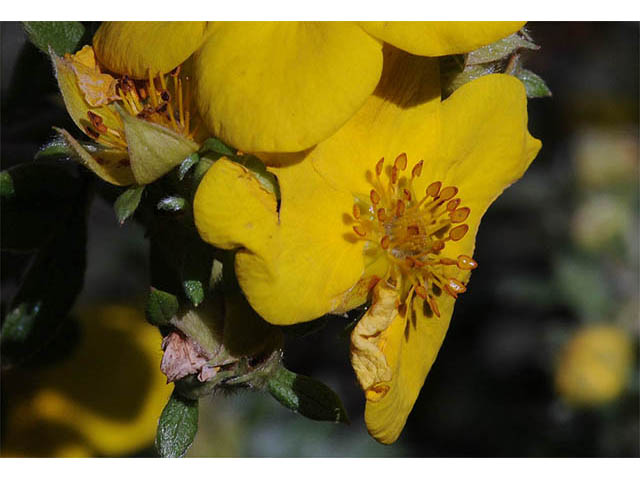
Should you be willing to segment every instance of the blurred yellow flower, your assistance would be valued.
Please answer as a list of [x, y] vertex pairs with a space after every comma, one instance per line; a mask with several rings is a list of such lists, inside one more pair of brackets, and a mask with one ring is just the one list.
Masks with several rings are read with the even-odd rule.
[[219, 248], [238, 249], [235, 269], [241, 287], [254, 309], [270, 323], [285, 325], [308, 321], [330, 312], [342, 313], [364, 302], [373, 287], [373, 304], [352, 333], [351, 361], [367, 399], [365, 418], [370, 433], [381, 442], [390, 443], [397, 439], [443, 341], [458, 293], [463, 293], [475, 262], [472, 257], [477, 229], [485, 210], [508, 186], [522, 176], [540, 148], [540, 142], [528, 135], [525, 89], [517, 79], [504, 75], [489, 75], [465, 85], [441, 103], [437, 60], [388, 49], [385, 72], [376, 91], [340, 130], [312, 150], [297, 155], [275, 154], [264, 158], [276, 166], [269, 170], [277, 176], [281, 193], [280, 207], [275, 199], [246, 168], [223, 158], [214, 164], [202, 180], [194, 201], [195, 223], [203, 239]]
[[605, 324], [587, 326], [577, 331], [564, 347], [557, 361], [555, 376], [555, 382], [556, 388], [561, 397], [568, 403], [575, 406], [599, 406], [615, 400], [627, 387], [633, 365], [633, 351], [632, 340], [626, 331], [614, 325]]
[[7, 377], [2, 386], [7, 399], [1, 446], [3, 457], [64, 457], [121, 456], [135, 453], [153, 444], [158, 418], [172, 391], [159, 369], [162, 352], [160, 346], [161, 337], [155, 328], [148, 324], [140, 310], [124, 305], [104, 305], [79, 311], [80, 341], [70, 355], [58, 363], [32, 370], [26, 376], [23, 370]]
[[237, 148], [249, 152], [294, 152], [308, 148], [331, 135], [357, 111], [377, 86], [383, 67], [383, 42], [415, 55], [436, 56], [467, 52], [500, 39], [520, 29], [525, 22], [211, 22], [206, 26], [201, 22], [105, 22], [93, 38], [97, 56], [110, 70], [138, 78], [147, 75], [141, 65], [152, 65], [159, 71], [169, 71], [202, 45], [194, 58], [194, 77], [197, 105], [211, 133]]
[[97, 62], [93, 48], [87, 45], [76, 54], [59, 57], [52, 53], [56, 76], [67, 110], [78, 127], [102, 147], [89, 151], [64, 130], [60, 130], [66, 142], [82, 163], [104, 180], [117, 185], [144, 184], [152, 182], [179, 164], [190, 154], [198, 150], [198, 130], [199, 120], [192, 114], [193, 108], [188, 77], [181, 74], [179, 67], [167, 75], [148, 69], [146, 80], [134, 80], [127, 76], [115, 77], [103, 71], [104, 67]]

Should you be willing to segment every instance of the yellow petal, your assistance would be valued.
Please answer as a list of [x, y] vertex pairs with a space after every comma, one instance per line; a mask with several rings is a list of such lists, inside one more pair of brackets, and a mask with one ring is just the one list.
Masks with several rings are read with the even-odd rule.
[[120, 150], [105, 148], [99, 149], [92, 154], [88, 151], [64, 129], [60, 129], [54, 128], [62, 137], [70, 149], [75, 153], [76, 159], [86, 167], [91, 170], [102, 179], [115, 185], [122, 186], [130, 185], [136, 183], [129, 162], [127, 150]]
[[519, 30], [527, 22], [379, 22], [359, 22], [363, 29], [373, 36], [398, 48], [413, 54], [427, 56], [439, 56], [469, 52], [482, 46], [490, 44]]
[[348, 193], [336, 191], [317, 174], [308, 161], [272, 171], [278, 178], [281, 194], [281, 207], [277, 213], [275, 199], [246, 168], [222, 158], [210, 168], [199, 186], [194, 202], [194, 212], [196, 225], [203, 239], [221, 248], [241, 248], [236, 255], [236, 273], [239, 283], [252, 307], [268, 322], [283, 325], [309, 321], [337, 308], [342, 303], [342, 295], [357, 282], [364, 269], [360, 244], [347, 240], [351, 230], [344, 218], [344, 212], [351, 208], [352, 196]]
[[67, 358], [40, 371], [34, 371], [32, 377], [32, 390], [13, 407], [7, 427], [7, 436], [3, 430], [3, 455], [6, 447], [24, 456], [120, 456], [134, 453], [150, 446], [155, 436], [158, 418], [172, 390], [158, 368], [162, 354], [160, 347], [161, 338], [156, 329], [145, 322], [143, 312], [126, 305], [106, 305], [79, 311], [80, 329], [80, 342]]
[[153, 74], [169, 72], [182, 63], [199, 47], [206, 37], [207, 22], [104, 22], [94, 36], [93, 43], [99, 62], [115, 73], [126, 75], [138, 79], [147, 79], [150, 70]]
[[440, 317], [435, 316], [420, 297], [414, 296], [412, 304], [403, 315], [396, 310], [394, 318], [387, 329], [379, 334], [383, 341], [376, 344], [385, 357], [389, 368], [392, 372], [390, 381], [381, 381], [371, 386], [366, 392], [365, 421], [370, 434], [379, 441], [386, 444], [393, 443], [399, 436], [442, 344], [453, 312], [454, 300], [450, 297], [444, 295], [439, 299]]
[[512, 76], [504, 75], [487, 75], [467, 84], [457, 90], [442, 105], [442, 130], [441, 159], [434, 172], [434, 177], [447, 185], [458, 186], [462, 204], [470, 208], [471, 212], [466, 222], [469, 226], [469, 232], [460, 242], [447, 242], [443, 254], [455, 258], [460, 254], [472, 255], [477, 229], [483, 215], [491, 203], [510, 185], [520, 178], [529, 166], [541, 147], [541, 142], [530, 135], [527, 129], [527, 102], [525, 90], [521, 82]]
[[131, 165], [131, 169], [137, 183], [141, 185], [151, 183], [178, 165], [192, 153], [198, 150], [198, 145], [191, 140], [167, 128], [127, 114], [119, 105], [117, 108], [122, 118]]
[[194, 78], [197, 104], [210, 130], [223, 140], [241, 150], [251, 152], [271, 151], [290, 152], [303, 150], [321, 141], [339, 128], [362, 104], [378, 83], [382, 66], [381, 43], [365, 34], [356, 25], [340, 22], [222, 22], [213, 26], [211, 35], [196, 56]]
[[338, 132], [309, 152], [308, 157], [313, 163], [315, 168], [336, 188], [367, 196], [372, 186], [370, 178], [379, 159], [383, 157], [390, 167], [398, 154], [406, 153], [411, 166], [422, 159], [426, 160], [422, 178], [428, 178], [431, 164], [437, 160], [440, 136], [440, 92], [438, 63], [435, 59], [413, 56], [392, 48], [384, 48], [384, 71], [379, 85], [363, 106]]
[[[101, 77], [93, 71], [93, 76], [87, 64], [86, 55], [91, 53], [83, 49], [80, 53], [84, 59], [84, 63], [73, 56], [66, 58], [56, 56], [53, 52], [50, 52], [60, 90], [68, 112], [75, 124], [84, 132], [91, 124], [87, 113], [90, 112], [101, 117], [106, 127], [118, 130], [122, 129], [122, 124], [116, 112], [105, 104], [109, 97], [110, 86], [106, 86], [106, 92], [103, 88], [100, 95], [100, 88], [93, 89], [89, 95], [85, 93], [92, 82], [100, 81]], [[94, 106], [88, 103], [87, 99], [92, 100]], [[85, 92], [80, 86], [84, 86]]]

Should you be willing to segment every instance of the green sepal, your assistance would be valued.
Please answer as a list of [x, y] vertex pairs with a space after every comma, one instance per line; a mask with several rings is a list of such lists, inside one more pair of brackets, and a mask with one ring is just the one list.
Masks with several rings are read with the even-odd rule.
[[538, 50], [540, 47], [521, 34], [519, 31], [491, 44], [487, 45], [469, 53], [466, 60], [466, 65], [473, 65], [492, 62], [506, 58], [517, 50], [521, 49]]
[[[72, 158], [77, 154], [70, 147], [68, 143], [63, 136], [59, 135], [40, 147], [34, 158], [37, 160], [41, 160], [59, 157], [67, 157]], [[77, 142], [90, 153], [95, 153], [100, 149], [92, 142]]]
[[280, 365], [268, 380], [267, 387], [270, 394], [284, 406], [295, 412], [313, 420], [346, 423], [350, 423], [342, 402], [336, 393], [324, 384], [312, 378], [294, 373]]
[[183, 288], [186, 295], [188, 299], [192, 302], [194, 306], [198, 306], [204, 299], [205, 294], [204, 289], [203, 283], [198, 280], [183, 280]]
[[73, 53], [80, 47], [82, 38], [85, 32], [85, 28], [80, 22], [74, 21], [26, 21], [22, 24], [29, 39], [33, 44], [43, 52], [48, 54], [50, 46], [56, 54], [61, 56], [67, 53]]
[[544, 81], [540, 76], [529, 70], [521, 68], [516, 70], [515, 76], [522, 81], [525, 87], [527, 96], [529, 98], [540, 98], [552, 96], [552, 93]]
[[114, 204], [114, 208], [118, 222], [118, 223], [122, 224], [134, 214], [139, 205], [145, 188], [144, 185], [137, 186], [137, 185], [129, 188], [122, 193], [116, 200]]
[[184, 210], [187, 203], [183, 197], [175, 195], [171, 195], [163, 198], [157, 203], [157, 209], [162, 211], [173, 212], [178, 212]]
[[167, 292], [151, 287], [146, 307], [146, 318], [149, 323], [158, 327], [170, 325], [172, 318], [178, 313], [179, 305], [177, 297]]
[[198, 429], [198, 419], [199, 413], [197, 400], [187, 400], [180, 396], [175, 389], [162, 412], [159, 420], [155, 444], [156, 449], [159, 455], [164, 458], [179, 458], [184, 456], [193, 442]]
[[221, 156], [235, 156], [236, 154], [233, 150], [221, 141], [214, 137], [210, 137], [204, 141], [200, 149], [200, 153], [212, 152]]

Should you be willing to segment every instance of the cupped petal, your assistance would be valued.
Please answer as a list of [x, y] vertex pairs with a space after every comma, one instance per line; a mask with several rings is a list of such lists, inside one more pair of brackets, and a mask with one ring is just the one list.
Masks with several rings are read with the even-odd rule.
[[332, 134], [361, 106], [378, 82], [382, 68], [382, 45], [353, 24], [341, 22], [223, 22], [214, 25], [211, 35], [197, 54], [195, 61], [194, 84], [197, 104], [210, 130], [223, 140], [241, 150], [251, 152], [294, 152], [309, 148]]
[[[385, 357], [388, 369], [391, 373], [389, 381], [380, 381], [370, 386], [365, 392], [366, 397], [365, 420], [369, 433], [381, 443], [389, 444], [394, 442], [399, 436], [444, 340], [453, 311], [454, 299], [444, 295], [439, 299], [440, 317], [435, 316], [421, 297], [414, 296], [409, 307], [404, 311], [395, 310], [393, 318], [388, 327], [377, 334], [376, 346]], [[352, 345], [352, 363], [357, 374], [359, 366], [353, 359], [354, 347]]]
[[389, 167], [398, 155], [406, 153], [411, 166], [420, 160], [425, 160], [423, 177], [428, 177], [432, 161], [438, 159], [438, 147], [440, 136], [440, 89], [438, 64], [436, 60], [412, 55], [387, 47], [384, 51], [384, 67], [381, 80], [373, 95], [369, 97], [361, 109], [337, 132], [328, 139], [315, 147], [308, 155], [318, 172], [337, 188], [359, 195], [368, 195], [372, 185], [370, 180], [377, 161], [384, 157]]
[[362, 246], [351, 239], [350, 228], [344, 218], [344, 212], [351, 208], [352, 198], [350, 194], [337, 191], [315, 172], [309, 162], [302, 162], [272, 171], [278, 178], [281, 195], [280, 211], [276, 211], [276, 200], [247, 169], [226, 159], [220, 159], [210, 168], [199, 186], [194, 203], [195, 222], [202, 239], [220, 248], [240, 248], [236, 255], [236, 273], [239, 284], [252, 307], [268, 322], [281, 325], [292, 324], [311, 320], [334, 310], [342, 304], [343, 296], [359, 279], [363, 270]]
[[476, 234], [481, 218], [494, 200], [509, 186], [522, 176], [541, 148], [541, 142], [530, 135], [527, 128], [527, 101], [525, 89], [520, 80], [508, 75], [496, 74], [482, 77], [461, 87], [442, 104], [442, 129], [441, 158], [434, 176], [444, 184], [458, 186], [461, 205], [469, 207], [471, 211], [466, 222], [469, 226], [469, 233], [458, 242], [447, 242], [443, 254], [454, 258], [460, 254], [472, 255]]
[[151, 22], [117, 21], [115, 22], [103, 22], [93, 38], [93, 44], [100, 63], [115, 73], [126, 75], [136, 79], [147, 79], [151, 70], [151, 74], [167, 73], [185, 61], [192, 53], [198, 49], [206, 37], [208, 22]]
[[[99, 95], [87, 95], [88, 86], [103, 85], [114, 79], [108, 75], [102, 74], [97, 70], [90, 68], [93, 52], [83, 49], [75, 56], [59, 57], [52, 52], [50, 53], [57, 81], [67, 110], [73, 121], [85, 134], [90, 126], [89, 112], [100, 117], [104, 125], [109, 128], [118, 130], [122, 129], [122, 123], [118, 115], [111, 107], [107, 106], [110, 87], [104, 86], [101, 97], [102, 101], [94, 101]], [[92, 91], [96, 93], [97, 88]]]
[[361, 27], [371, 35], [400, 49], [416, 55], [431, 56], [441, 56], [468, 52], [501, 39], [519, 30], [527, 22], [495, 22], [479, 21], [457, 22], [429, 22], [411, 21], [405, 22], [378, 21], [374, 22], [360, 22]]

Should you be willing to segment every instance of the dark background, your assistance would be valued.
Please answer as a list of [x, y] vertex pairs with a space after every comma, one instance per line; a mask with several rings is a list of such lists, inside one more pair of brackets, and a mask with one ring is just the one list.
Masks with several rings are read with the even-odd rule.
[[[545, 79], [554, 97], [529, 100], [530, 133], [544, 144], [528, 173], [490, 208], [479, 230], [475, 257], [481, 265], [458, 304], [446, 340], [398, 442], [390, 447], [381, 446], [367, 436], [362, 416], [364, 401], [348, 361], [348, 336], [343, 335], [344, 321], [332, 318], [324, 330], [302, 338], [287, 338], [285, 361], [289, 369], [321, 379], [339, 392], [352, 419], [351, 426], [318, 424], [291, 414], [267, 396], [248, 394], [203, 400], [199, 434], [190, 454], [200, 456], [639, 456], [638, 345], [638, 157], [639, 27], [637, 23], [532, 22], [527, 28], [541, 50], [527, 54], [525, 65]], [[26, 42], [19, 23], [3, 23], [2, 28], [2, 169], [32, 159], [39, 146], [52, 136], [51, 124], [75, 130], [61, 103], [47, 57]], [[603, 321], [624, 327], [634, 342], [636, 364], [626, 392], [610, 404], [592, 408], [573, 408], [557, 395], [553, 384], [555, 363], [562, 345], [582, 326]], [[144, 297], [148, 284], [147, 246], [142, 229], [134, 224], [118, 227], [110, 205], [97, 200], [90, 215], [88, 271], [80, 303]], [[25, 264], [25, 256], [2, 252], [2, 304], [3, 316]], [[609, 178], [596, 168], [611, 163], [614, 174]], [[3, 388], [3, 403], [11, 392]], [[604, 221], [593, 214], [603, 210]]]

